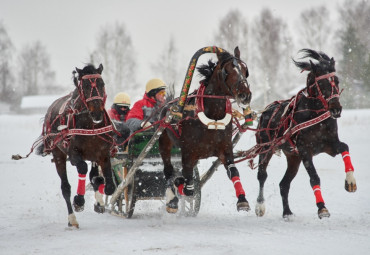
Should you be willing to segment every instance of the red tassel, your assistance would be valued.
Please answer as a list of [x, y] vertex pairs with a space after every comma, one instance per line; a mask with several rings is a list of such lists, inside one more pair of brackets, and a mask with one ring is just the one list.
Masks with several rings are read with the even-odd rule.
[[324, 203], [324, 201], [321, 194], [321, 190], [320, 185], [316, 185], [311, 189], [313, 189], [315, 197], [316, 197], [316, 204], [321, 202]]
[[98, 189], [99, 191], [99, 193], [104, 194], [104, 192], [105, 184], [100, 184]]
[[85, 186], [86, 178], [86, 174], [78, 174], [78, 179], [79, 177], [78, 181], [77, 194], [80, 195], [85, 195]]
[[180, 184], [178, 187], [178, 192], [179, 190], [180, 195], [185, 195], [183, 190], [184, 188], [184, 184]]
[[349, 153], [348, 151], [344, 151], [341, 155], [342, 155], [345, 166], [345, 171], [346, 173], [350, 171], [354, 171], [354, 170], [353, 166], [351, 162], [351, 158]]
[[238, 196], [242, 194], [245, 195], [245, 192], [240, 181], [240, 180], [239, 176], [236, 176], [232, 178], [232, 180], [236, 193], [236, 197], [240, 197]]

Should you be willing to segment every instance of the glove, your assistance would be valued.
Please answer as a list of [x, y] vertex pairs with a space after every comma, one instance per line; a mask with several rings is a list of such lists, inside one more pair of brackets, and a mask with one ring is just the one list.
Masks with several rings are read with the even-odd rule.
[[152, 125], [150, 122], [145, 122], [145, 121], [141, 123], [141, 127], [144, 128], [146, 128]]

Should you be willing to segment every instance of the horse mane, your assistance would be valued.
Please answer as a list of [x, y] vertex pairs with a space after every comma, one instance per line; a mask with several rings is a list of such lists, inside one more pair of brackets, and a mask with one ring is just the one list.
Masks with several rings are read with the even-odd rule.
[[306, 70], [311, 71], [312, 69], [311, 63], [312, 64], [316, 65], [314, 66], [323, 70], [328, 70], [331, 65], [331, 61], [335, 61], [334, 60], [329, 58], [326, 54], [320, 51], [316, 51], [311, 49], [303, 49], [298, 52], [304, 53], [304, 55], [299, 59], [307, 58], [311, 58], [318, 61], [318, 63], [314, 63], [310, 61], [296, 61], [293, 59], [294, 64], [299, 68], [302, 70]]
[[[214, 62], [210, 59], [211, 60], [208, 60], [207, 64], [199, 65], [201, 66], [197, 67], [197, 70], [199, 73], [204, 79], [204, 84], [207, 85], [218, 63], [219, 62]], [[227, 60], [234, 57], [229, 53], [227, 52], [223, 52], [218, 55], [218, 57], [221, 64], [221, 65]]]
[[203, 64], [196, 68], [199, 73], [201, 77], [202, 76], [204, 79], [204, 83], [207, 84], [211, 77], [213, 73], [216, 66], [216, 63], [214, 62], [210, 59], [207, 64]]

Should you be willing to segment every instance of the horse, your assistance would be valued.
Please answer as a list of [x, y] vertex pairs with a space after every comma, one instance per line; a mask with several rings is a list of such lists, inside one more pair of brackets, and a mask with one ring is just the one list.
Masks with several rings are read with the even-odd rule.
[[84, 200], [86, 175], [88, 171], [88, 166], [86, 160], [94, 162], [101, 167], [104, 178], [93, 178], [96, 173], [90, 175], [90, 180], [93, 185], [97, 202], [95, 205], [99, 212], [104, 212], [104, 202], [101, 194], [104, 193], [110, 196], [115, 190], [115, 186], [112, 177], [110, 158], [115, 149], [115, 142], [113, 137], [114, 129], [105, 109], [106, 94], [105, 89], [105, 84], [101, 76], [104, 67], [101, 63], [97, 69], [92, 64], [88, 64], [82, 69], [77, 68], [73, 71], [75, 90], [68, 95], [57, 99], [48, 109], [44, 119], [43, 130], [41, 137], [43, 142], [36, 148], [36, 154], [44, 156], [51, 153], [59, 176], [61, 180], [61, 187], [62, 193], [67, 205], [68, 213], [68, 226], [79, 228], [79, 224], [75, 216], [70, 199], [71, 193], [71, 187], [68, 181], [66, 167], [67, 158], [73, 166], [76, 166], [78, 174], [78, 180], [77, 195], [74, 196], [73, 204], [74, 210], [78, 212], [84, 210], [85, 198]]
[[[198, 160], [214, 156], [218, 157], [224, 165], [227, 171], [228, 176], [234, 185], [237, 198], [237, 210], [249, 210], [249, 204], [245, 197], [245, 192], [240, 181], [239, 173], [234, 164], [232, 140], [231, 104], [229, 99], [234, 98], [239, 105], [246, 106], [250, 103], [251, 97], [251, 93], [247, 78], [249, 75], [246, 63], [240, 59], [240, 52], [238, 46], [234, 50], [234, 56], [226, 51], [222, 52], [216, 51], [218, 61], [215, 63], [210, 60], [205, 64], [196, 68], [204, 79], [201, 83], [196, 95], [191, 97], [184, 109], [183, 117], [178, 123], [174, 124], [176, 129], [178, 129], [178, 133], [172, 128], [166, 128], [163, 132], [159, 139], [159, 149], [164, 165], [164, 175], [167, 183], [166, 192], [166, 209], [168, 213], [176, 213], [178, 209], [178, 198], [176, 193], [187, 196], [193, 196], [194, 192], [193, 169]], [[171, 149], [174, 144], [181, 148], [182, 168], [181, 176], [176, 176], [171, 160]], [[167, 110], [163, 110], [161, 116], [165, 116]], [[195, 103], [198, 108], [194, 111]]]
[[298, 52], [305, 54], [302, 58], [309, 58], [309, 61], [293, 61], [296, 66], [304, 71], [308, 71], [306, 86], [289, 100], [277, 101], [266, 107], [260, 118], [256, 134], [257, 145], [260, 145], [262, 149], [259, 158], [258, 172], [257, 176], [259, 183], [259, 193], [255, 210], [257, 216], [263, 216], [265, 212], [263, 187], [267, 177], [266, 169], [273, 154], [281, 149], [287, 158], [287, 169], [279, 185], [282, 199], [284, 219], [289, 219], [293, 214], [289, 206], [288, 196], [291, 183], [298, 171], [301, 161], [306, 169], [310, 179], [310, 184], [314, 193], [318, 210], [318, 217], [321, 218], [330, 216], [321, 193], [320, 180], [313, 162], [313, 156], [323, 152], [333, 157], [340, 153], [343, 158], [346, 173], [345, 188], [348, 192], [355, 192], [357, 188], [353, 173], [354, 169], [351, 162], [348, 145], [339, 140], [337, 120], [341, 115], [342, 108], [340, 101], [339, 81], [336, 75], [334, 58], [330, 58], [324, 53], [309, 49], [303, 49]]

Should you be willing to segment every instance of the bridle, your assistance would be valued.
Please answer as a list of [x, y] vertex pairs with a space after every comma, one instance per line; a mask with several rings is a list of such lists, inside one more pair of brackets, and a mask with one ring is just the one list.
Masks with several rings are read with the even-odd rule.
[[[315, 82], [308, 86], [308, 93], [311, 94], [310, 92], [311, 92], [314, 87], [316, 87], [318, 94], [317, 98], [322, 102], [326, 110], [328, 107], [329, 101], [333, 99], [334, 98], [338, 98], [340, 97], [341, 91], [339, 91], [339, 87], [335, 84], [334, 76], [335, 78], [335, 72], [334, 72], [316, 77], [315, 78]], [[323, 80], [323, 79], [327, 79], [331, 85], [331, 93], [329, 97], [327, 98], [326, 99], [322, 92], [318, 83], [318, 81]]]
[[[238, 85], [241, 84], [245, 83], [247, 86], [248, 89], [250, 87], [247, 81], [247, 79], [242, 73], [239, 65], [237, 61], [238, 60], [245, 64], [243, 61], [234, 57], [232, 57], [227, 59], [222, 63], [221, 64], [221, 75], [222, 81], [224, 85], [230, 94], [233, 98], [236, 98], [236, 96], [233, 92], [234, 88], [236, 91], [238, 96], [239, 92], [239, 88]], [[232, 59], [232, 63], [235, 69], [236, 67], [238, 75], [238, 80], [233, 84], [229, 87], [226, 82], [226, 81], [228, 74], [225, 69], [225, 66], [228, 61]]]
[[[101, 100], [103, 101], [103, 105], [105, 105], [106, 100], [107, 96], [105, 92], [105, 88], [103, 88], [103, 94], [102, 96], [97, 87], [97, 79], [101, 78], [101, 75], [99, 74], [87, 74], [89, 75], [85, 75], [80, 79], [80, 83], [78, 85], [78, 90], [80, 98], [86, 107], [88, 102], [94, 100]], [[88, 97], [85, 97], [83, 89], [83, 82], [84, 80], [88, 80], [90, 84], [91, 87], [90, 92], [88, 95]], [[96, 95], [98, 96], [93, 96], [93, 92], [96, 91]]]

